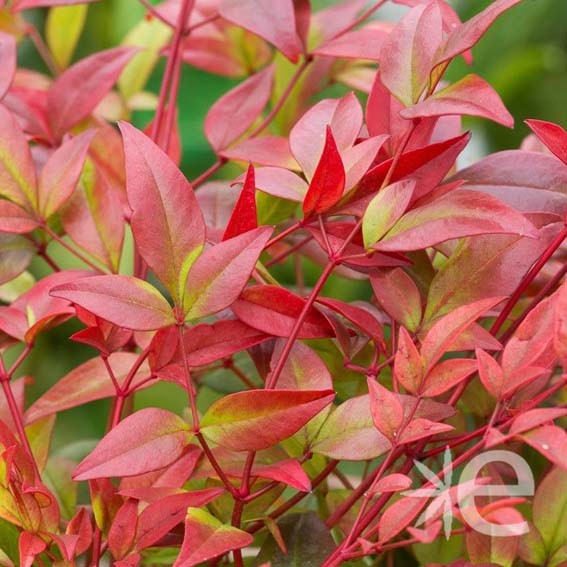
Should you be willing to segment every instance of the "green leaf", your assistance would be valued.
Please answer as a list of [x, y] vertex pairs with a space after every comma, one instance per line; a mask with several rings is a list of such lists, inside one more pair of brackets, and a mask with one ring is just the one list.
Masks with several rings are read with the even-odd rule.
[[567, 515], [567, 470], [556, 467], [543, 479], [537, 489], [533, 504], [533, 522], [540, 533], [547, 552], [547, 557], [550, 557], [563, 546], [567, 544], [567, 523], [565, 519]]
[[50, 9], [47, 17], [46, 26], [46, 36], [47, 44], [57, 64], [62, 68], [66, 68], [70, 63], [77, 44], [83, 30], [87, 14], [88, 4], [76, 4], [65, 6], [55, 6]]

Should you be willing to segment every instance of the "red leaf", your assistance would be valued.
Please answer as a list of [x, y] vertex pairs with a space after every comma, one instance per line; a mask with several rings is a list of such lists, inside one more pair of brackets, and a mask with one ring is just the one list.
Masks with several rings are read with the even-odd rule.
[[[404, 153], [397, 164], [390, 181], [391, 183], [410, 176], [415, 180], [417, 185], [412, 199], [416, 200], [427, 194], [439, 185], [453, 166], [457, 157], [467, 144], [470, 138], [470, 133], [465, 133], [455, 138]], [[389, 159], [373, 168], [364, 176], [355, 195], [358, 198], [374, 193], [382, 184], [392, 166], [393, 159]]]
[[345, 184], [345, 190], [348, 191], [354, 187], [363, 177], [373, 163], [381, 147], [383, 146], [387, 139], [386, 135], [371, 137], [355, 145], [344, 150], [342, 157], [346, 177]]
[[204, 126], [205, 135], [214, 150], [218, 152], [225, 149], [245, 132], [261, 114], [269, 99], [272, 87], [274, 70], [274, 66], [270, 66], [255, 74], [221, 97], [210, 109], [205, 117]]
[[114, 559], [121, 559], [126, 556], [131, 549], [135, 539], [138, 519], [138, 502], [132, 499], [127, 499], [118, 511], [112, 522], [107, 538], [109, 549]]
[[370, 397], [370, 405], [372, 417], [376, 428], [390, 440], [394, 441], [403, 422], [404, 416], [403, 408], [396, 395], [378, 383], [376, 379], [368, 377], [367, 381]]
[[512, 128], [514, 124], [514, 119], [505, 107], [498, 93], [485, 81], [476, 75], [470, 74], [453, 84], [436, 92], [425, 100], [411, 107], [401, 111], [401, 116], [407, 119], [411, 119], [449, 115], [462, 115], [483, 117], [508, 127]]
[[327, 126], [326, 135], [326, 140], [321, 157], [313, 176], [303, 203], [303, 212], [305, 217], [309, 217], [314, 213], [321, 213], [332, 207], [341, 197], [344, 191], [346, 178], [343, 163], [333, 136], [330, 126]]
[[504, 297], [482, 299], [475, 302], [458, 308], [438, 320], [430, 329], [422, 342], [421, 351], [427, 369], [432, 368], [464, 331], [474, 323], [479, 317], [505, 299]]
[[341, 154], [354, 144], [360, 132], [363, 120], [362, 109], [354, 93], [350, 93], [339, 99], [326, 99], [321, 101], [307, 111], [293, 127], [289, 136], [289, 143], [292, 153], [301, 167], [308, 180], [311, 180], [317, 167], [325, 148], [327, 126], [331, 128], [336, 146]]
[[430, 73], [432, 69], [435, 55], [442, 41], [442, 21], [441, 14], [437, 1], [416, 6], [400, 21], [383, 44], [380, 56], [380, 68], [382, 83], [406, 106], [410, 106], [418, 101], [421, 95], [428, 86]]
[[321, 297], [316, 301], [328, 307], [345, 318], [358, 327], [373, 340], [376, 341], [381, 348], [385, 349], [384, 335], [382, 326], [376, 317], [364, 308], [334, 299]]
[[193, 567], [235, 549], [239, 549], [252, 544], [254, 540], [253, 536], [239, 529], [223, 524], [213, 516], [204, 510], [190, 507], [187, 511], [185, 522], [185, 534], [180, 554], [172, 567]]
[[477, 371], [477, 361], [472, 359], [451, 359], [440, 362], [425, 376], [422, 394], [427, 397], [435, 397], [447, 391], [454, 386], [458, 384]]
[[142, 474], [162, 468], [175, 461], [182, 453], [190, 438], [189, 425], [178, 416], [166, 410], [155, 408], [145, 408], [125, 418], [104, 437], [95, 448], [75, 469], [73, 477], [77, 481], [101, 478], [131, 476]]
[[149, 504], [142, 512], [138, 520], [138, 527], [136, 535], [136, 550], [140, 551], [155, 544], [178, 524], [182, 522], [186, 516], [188, 507], [201, 507], [206, 505], [224, 492], [224, 488], [209, 488], [207, 489], [199, 490], [167, 496]]
[[59, 76], [50, 88], [47, 98], [47, 114], [53, 135], [59, 139], [73, 126], [91, 114], [99, 103], [110, 90], [118, 79], [123, 69], [137, 51], [130, 47], [118, 47], [90, 55], [72, 66]]
[[139, 251], [150, 268], [170, 292], [177, 306], [182, 304], [187, 275], [193, 263], [201, 251], [205, 241], [205, 227], [203, 218], [190, 184], [168, 156], [144, 134], [129, 124], [122, 122], [120, 126], [124, 142], [125, 151], [128, 200], [133, 211], [131, 222], [135, 241]]
[[62, 144], [50, 157], [41, 172], [39, 180], [38, 203], [39, 212], [43, 219], [47, 219], [61, 207], [71, 196], [75, 189], [80, 177], [87, 155], [88, 149], [96, 133], [94, 130], [89, 130]]
[[223, 0], [219, 6], [219, 13], [225, 19], [258, 35], [271, 43], [291, 61], [297, 63], [300, 52], [300, 44], [297, 36], [294, 9], [292, 0], [280, 0], [276, 2], [269, 0]]
[[539, 120], [531, 119], [525, 121], [530, 128], [552, 153], [556, 155], [563, 163], [567, 164], [567, 132], [560, 126], [556, 124]]
[[271, 447], [294, 434], [324, 408], [334, 400], [333, 390], [300, 391], [292, 390], [251, 390], [230, 395], [220, 399], [209, 408], [201, 422], [201, 431], [206, 438], [226, 448], [238, 451], [255, 451]]
[[[281, 337], [289, 337], [296, 320], [304, 308], [305, 300], [282, 287], [266, 285], [259, 285], [246, 288], [239, 299], [232, 304], [232, 309], [238, 318], [252, 327], [271, 335]], [[320, 338], [334, 335], [327, 320], [317, 309], [312, 307], [308, 311], [300, 330], [298, 338]]]
[[54, 287], [51, 291], [51, 295], [68, 300], [104, 319], [118, 326], [135, 330], [155, 330], [175, 323], [172, 308], [161, 294], [151, 284], [134, 277], [122, 275], [105, 275], [84, 278], [65, 284]]
[[246, 175], [242, 189], [238, 200], [233, 210], [222, 239], [223, 241], [235, 237], [252, 230], [258, 227], [255, 192], [256, 188], [254, 166], [250, 162]]
[[[89, 360], [78, 366], [58, 381], [29, 407], [25, 415], [25, 422], [30, 423], [46, 416], [50, 415], [97, 400], [114, 396], [116, 392], [107, 370], [101, 358], [97, 357]], [[108, 361], [114, 373], [118, 384], [122, 385], [125, 379], [138, 357], [135, 353], [120, 352], [109, 356]], [[149, 377], [149, 370], [147, 365], [143, 365], [138, 372], [132, 383], [131, 387], [135, 387], [137, 383]]]
[[423, 249], [445, 241], [468, 236], [487, 234], [517, 234], [538, 239], [538, 230], [520, 213], [489, 195], [464, 189], [456, 189], [445, 195], [410, 211], [403, 216], [386, 235], [382, 240], [375, 244], [376, 249], [386, 251], [403, 251]]
[[202, 366], [222, 359], [267, 340], [269, 336], [237, 320], [222, 320], [210, 325], [206, 324], [201, 324], [186, 330], [184, 338], [189, 366]]
[[27, 531], [20, 532], [18, 543], [18, 547], [20, 556], [20, 567], [32, 567], [35, 561], [35, 557], [43, 552], [47, 548], [47, 544], [42, 538], [37, 535]]
[[13, 35], [0, 32], [0, 61], [2, 61], [2, 65], [0, 71], [0, 100], [2, 99], [10, 87], [16, 70], [17, 62], [16, 39]]
[[210, 315], [228, 307], [236, 300], [247, 282], [272, 232], [273, 228], [264, 226], [224, 241], [209, 248], [200, 256], [191, 269], [188, 275], [184, 301], [184, 307], [186, 319], [193, 319]]

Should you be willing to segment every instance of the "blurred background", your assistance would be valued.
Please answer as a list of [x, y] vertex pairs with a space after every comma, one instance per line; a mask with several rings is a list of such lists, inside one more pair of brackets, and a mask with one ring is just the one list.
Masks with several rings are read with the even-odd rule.
[[[511, 130], [483, 121], [471, 120], [464, 125], [474, 130], [474, 142], [460, 165], [470, 162], [491, 151], [516, 148], [529, 131], [522, 120], [533, 117], [567, 125], [567, 0], [525, 0], [500, 18], [475, 49], [472, 70], [493, 85], [516, 120], [516, 127]], [[188, 178], [193, 178], [206, 169], [215, 159], [202, 134], [202, 125], [205, 114], [212, 103], [240, 80], [211, 75], [184, 65], [179, 98], [180, 107], [179, 122], [183, 150], [181, 166]], [[35, 380], [28, 392], [28, 404], [80, 362], [96, 355], [95, 351], [67, 340], [68, 336], [80, 328], [78, 324], [69, 322], [54, 331], [41, 335], [37, 347], [22, 369], [21, 375], [33, 376]], [[89, 6], [85, 27], [74, 57], [75, 61], [92, 52], [120, 44], [128, 32], [144, 18], [145, 10], [137, 0], [103, 0]], [[105, 430], [108, 404], [100, 401], [86, 408], [64, 412], [58, 420], [54, 442], [58, 448], [73, 440], [99, 438]], [[166, 407], [178, 412], [183, 409], [184, 399], [173, 386], [162, 384], [136, 395], [136, 408], [148, 405]], [[26, 38], [20, 46], [20, 66], [38, 70], [46, 70], [33, 45]], [[488, 5], [490, 0], [454, 0], [453, 5], [463, 19], [467, 19]], [[400, 5], [388, 5], [375, 14], [378, 19], [396, 20], [406, 10]], [[348, 287], [347, 295], [366, 298], [368, 290], [358, 282], [345, 284], [343, 280], [331, 285]], [[162, 60], [150, 77], [149, 90], [157, 93], [164, 65]], [[45, 24], [45, 11], [26, 12], [26, 17], [43, 32]], [[465, 74], [465, 64], [459, 60], [450, 67], [448, 79], [459, 78]], [[151, 112], [137, 111], [133, 116], [134, 124], [143, 128], [151, 118]], [[237, 384], [220, 377], [216, 382], [213, 375], [210, 388], [235, 388]], [[30, 270], [36, 277], [46, 273], [42, 261], [35, 261]], [[314, 9], [322, 9], [338, 1], [313, 0]], [[337, 86], [332, 89], [332, 96], [340, 96], [347, 88]], [[317, 271], [312, 269], [306, 275], [308, 284]], [[60, 250], [60, 261], [65, 265], [64, 251]], [[249, 361], [243, 359], [242, 366], [251, 365]], [[64, 451], [74, 451], [71, 446]], [[281, 277], [285, 281], [285, 270]]]

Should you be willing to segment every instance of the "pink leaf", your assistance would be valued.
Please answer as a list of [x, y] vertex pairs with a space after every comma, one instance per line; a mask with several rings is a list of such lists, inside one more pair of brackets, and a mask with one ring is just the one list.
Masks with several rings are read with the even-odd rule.
[[309, 478], [299, 463], [293, 459], [287, 460], [278, 462], [271, 465], [266, 465], [255, 467], [252, 472], [253, 476], [284, 483], [302, 492], [311, 492], [311, 483]]
[[380, 519], [378, 525], [379, 530], [378, 534], [380, 542], [387, 542], [403, 531], [408, 526], [412, 523], [427, 502], [428, 498], [408, 497], [404, 497], [391, 505], [385, 510]]
[[257, 164], [268, 166], [279, 167], [294, 170], [300, 169], [290, 150], [288, 140], [280, 136], [268, 135], [245, 139], [239, 143], [229, 148], [222, 150], [218, 155], [233, 160], [250, 161]]
[[260, 115], [269, 100], [273, 81], [274, 67], [270, 66], [255, 74], [221, 97], [210, 109], [205, 117], [204, 126], [205, 136], [215, 151], [224, 150], [247, 130]]
[[463, 189], [455, 189], [448, 194], [407, 212], [374, 248], [384, 251], [403, 251], [423, 249], [445, 241], [470, 236], [485, 234], [517, 234], [538, 239], [538, 231], [524, 216], [490, 195]]
[[[232, 309], [238, 318], [252, 327], [271, 335], [281, 337], [289, 337], [296, 320], [304, 308], [305, 300], [282, 287], [266, 285], [259, 285], [246, 288], [240, 298], [232, 304]], [[326, 318], [315, 308], [310, 308], [305, 317], [298, 336], [300, 338], [319, 338], [331, 336], [333, 332]]]
[[89, 130], [62, 144], [50, 157], [41, 172], [39, 179], [39, 211], [43, 219], [47, 219], [61, 207], [71, 196], [75, 189], [80, 177], [87, 155], [88, 148], [96, 133], [94, 130]]
[[375, 484], [370, 492], [371, 495], [386, 493], [403, 491], [409, 488], [412, 484], [412, 479], [403, 474], [397, 473], [392, 473], [382, 478]]
[[470, 49], [477, 43], [499, 15], [518, 4], [521, 0], [497, 0], [489, 5], [486, 9], [454, 29], [445, 40], [435, 56], [435, 67], [448, 61]]
[[307, 183], [298, 175], [288, 170], [277, 167], [263, 167], [256, 170], [256, 187], [261, 191], [277, 197], [297, 202], [303, 202], [308, 189]]
[[231, 305], [237, 298], [246, 284], [273, 230], [270, 226], [258, 228], [217, 244], [206, 250], [198, 259], [189, 272], [185, 293], [184, 310], [187, 319], [193, 319], [213, 314]]
[[16, 40], [13, 35], [0, 32], [0, 59], [1, 63], [0, 72], [0, 100], [2, 99], [10, 87], [16, 70], [17, 62]]
[[360, 103], [352, 92], [339, 99], [326, 99], [321, 101], [307, 111], [294, 126], [289, 134], [289, 144], [293, 155], [301, 167], [308, 180], [312, 178], [322, 155], [327, 137], [326, 132], [327, 127], [330, 126], [337, 147], [340, 154], [353, 146], [360, 132], [363, 118]]
[[413, 279], [402, 269], [397, 268], [390, 270], [377, 270], [371, 273], [370, 281], [375, 295], [378, 302], [387, 314], [401, 324], [410, 331], [415, 332], [418, 328], [421, 322], [422, 316], [422, 301], [420, 293]]
[[132, 499], [127, 499], [120, 508], [113, 519], [107, 538], [109, 549], [114, 559], [121, 559], [127, 555], [133, 545], [136, 534], [138, 515], [138, 502]]
[[135, 330], [155, 330], [175, 323], [172, 309], [163, 296], [150, 284], [137, 278], [121, 275], [105, 275], [79, 279], [69, 283], [54, 287], [51, 291], [52, 296], [65, 299], [82, 307], [100, 317], [118, 326]]
[[380, 149], [387, 140], [387, 136], [383, 135], [369, 138], [345, 150], [342, 156], [346, 176], [345, 185], [345, 190], [350, 190], [362, 179], [374, 161]]
[[419, 5], [412, 9], [398, 24], [392, 31], [383, 44], [380, 57], [380, 68], [382, 82], [389, 90], [397, 98], [406, 106], [410, 106], [418, 101], [421, 95], [428, 86], [430, 73], [432, 69], [435, 55], [442, 41], [442, 22], [441, 13], [437, 2], [431, 2], [424, 5]]
[[68, 6], [78, 4], [88, 3], [98, 1], [96, 0], [16, 0], [12, 9], [15, 12], [19, 12], [25, 10], [36, 8], [59, 6]]
[[567, 283], [564, 283], [558, 292], [555, 306], [554, 323], [554, 348], [561, 361], [565, 371], [567, 372]]
[[[25, 422], [30, 423], [46, 416], [50, 415], [97, 400], [114, 396], [116, 392], [107, 370], [101, 358], [97, 357], [89, 360], [75, 368], [65, 376], [61, 378], [29, 407], [25, 414]], [[128, 374], [138, 357], [135, 353], [119, 352], [110, 356], [108, 360], [119, 386], [123, 384]], [[149, 372], [147, 365], [142, 365], [132, 383], [131, 387], [135, 387], [138, 382], [148, 378]]]
[[393, 441], [396, 438], [398, 431], [402, 424], [404, 416], [403, 408], [396, 395], [381, 385], [373, 378], [368, 377], [367, 382], [370, 395], [370, 405], [372, 417], [375, 425], [378, 430], [389, 439]]
[[515, 417], [510, 428], [510, 434], [520, 434], [545, 424], [551, 423], [556, 419], [563, 417], [567, 414], [567, 408], [537, 408], [522, 413]]
[[7, 200], [0, 200], [0, 231], [2, 232], [16, 234], [23, 234], [31, 232], [39, 226], [39, 221], [34, 220], [33, 216], [18, 205]]
[[47, 545], [43, 539], [37, 535], [27, 531], [20, 532], [18, 543], [18, 547], [20, 556], [20, 567], [32, 567], [35, 561], [36, 556], [42, 553], [47, 547]]
[[189, 425], [176, 415], [166, 410], [155, 408], [145, 408], [125, 418], [104, 437], [95, 448], [75, 469], [73, 477], [77, 481], [101, 478], [131, 476], [142, 474], [165, 467], [176, 460], [182, 453], [190, 438]]
[[251, 390], [226, 396], [213, 404], [206, 413], [201, 422], [201, 431], [206, 438], [226, 448], [237, 451], [255, 451], [271, 447], [295, 433], [322, 410], [333, 401], [335, 393], [331, 390], [300, 391], [296, 390]]
[[567, 131], [560, 126], [556, 124], [539, 120], [531, 119], [525, 121], [532, 130], [551, 152], [555, 154], [563, 163], [567, 164]]
[[563, 428], [553, 425], [545, 425], [537, 429], [531, 431], [520, 436], [521, 439], [542, 454], [546, 459], [567, 471], [567, 433]]
[[321, 213], [332, 207], [341, 197], [345, 188], [345, 173], [344, 166], [331, 130], [330, 126], [327, 126], [326, 135], [326, 141], [318, 164], [303, 202], [303, 213], [306, 218], [315, 213]]
[[504, 297], [491, 298], [483, 299], [456, 309], [438, 320], [430, 329], [422, 342], [421, 351], [423, 357], [427, 368], [432, 368], [436, 363], [449, 349], [456, 339], [482, 315], [504, 300]]
[[407, 119], [411, 119], [449, 115], [461, 115], [476, 116], [488, 119], [511, 128], [514, 124], [514, 119], [505, 107], [497, 92], [485, 81], [476, 75], [470, 74], [453, 84], [436, 92], [422, 102], [401, 111], [401, 116]]
[[420, 392], [423, 379], [423, 362], [421, 356], [410, 335], [404, 327], [400, 327], [398, 338], [398, 346], [395, 357], [394, 364], [394, 377], [408, 392], [415, 395]]
[[478, 362], [479, 377], [484, 387], [492, 396], [500, 401], [504, 386], [504, 375], [501, 367], [497, 361], [491, 356], [481, 349], [476, 349], [476, 358]]
[[73, 126], [90, 115], [99, 103], [110, 90], [118, 79], [123, 69], [133, 56], [137, 50], [130, 47], [118, 47], [90, 55], [68, 69], [57, 78], [49, 90], [47, 100], [47, 113], [51, 129], [54, 136], [59, 139]]
[[240, 549], [253, 543], [254, 539], [252, 535], [229, 525], [224, 525], [220, 521], [203, 509], [189, 507], [185, 520], [185, 534], [180, 554], [172, 567], [193, 567], [235, 549]]
[[129, 203], [133, 211], [131, 222], [135, 241], [141, 255], [155, 274], [170, 292], [177, 306], [182, 304], [187, 275], [193, 263], [201, 252], [205, 239], [205, 227], [203, 218], [190, 184], [166, 154], [145, 135], [127, 123], [121, 123], [120, 127], [123, 135], [126, 160], [127, 190]]
[[359, 461], [375, 458], [387, 452], [391, 447], [391, 442], [382, 434], [378, 430], [374, 424], [370, 408], [370, 399], [368, 395], [351, 398], [334, 408], [319, 431], [311, 447], [314, 453], [321, 454], [334, 459]]
[[454, 429], [454, 427], [447, 424], [437, 423], [424, 418], [416, 418], [409, 423], [401, 432], [398, 442], [401, 444], [408, 444], [436, 434], [450, 431]]
[[291, 61], [297, 63], [300, 52], [300, 44], [297, 36], [294, 9], [292, 0], [279, 0], [275, 3], [271, 0], [223, 0], [219, 6], [219, 13], [225, 19], [258, 35], [271, 43]]
[[255, 193], [256, 187], [254, 167], [250, 162], [246, 175], [242, 189], [238, 200], [233, 210], [222, 239], [223, 241], [257, 228], [257, 214]]
[[390, 25], [381, 22], [376, 24], [372, 24], [363, 28], [352, 31], [326, 42], [312, 52], [316, 55], [338, 58], [366, 59], [376, 61], [380, 61], [380, 51], [390, 31]]

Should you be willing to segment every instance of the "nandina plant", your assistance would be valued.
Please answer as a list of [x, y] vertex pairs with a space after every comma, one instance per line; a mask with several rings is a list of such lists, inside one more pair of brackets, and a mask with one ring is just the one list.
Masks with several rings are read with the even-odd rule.
[[[345, 1], [313, 13], [309, 0], [168, 0], [156, 5], [143, 2], [148, 14], [121, 45], [71, 62], [88, 6], [69, 0], [9, 0], [0, 3], [0, 281], [4, 305], [0, 307], [0, 557], [1, 565], [273, 565], [561, 565], [567, 561], [567, 436], [564, 427], [567, 374], [567, 262], [567, 133], [558, 125], [530, 119], [531, 134], [521, 149], [495, 153], [460, 171], [455, 162], [469, 141], [459, 117], [474, 115], [511, 128], [514, 121], [494, 89], [474, 73], [448, 83], [444, 72], [456, 57], [471, 62], [471, 51], [494, 20], [521, 0], [497, 0], [464, 23], [445, 0], [394, 0], [409, 8], [398, 24], [384, 23], [373, 17], [386, 2]], [[241, 80], [209, 108], [202, 128], [217, 161], [191, 182], [180, 172], [181, 144], [176, 111], [185, 101], [178, 88], [184, 64]], [[26, 401], [25, 362], [30, 355], [43, 356], [37, 339], [73, 317], [81, 323], [65, 348], [69, 354], [88, 345], [90, 358], [62, 377], [38, 399]], [[49, 449], [56, 416], [68, 410], [102, 399], [110, 399], [107, 431], [96, 444]], [[135, 410], [136, 393], [168, 381], [184, 400], [185, 411], [175, 413], [159, 405]], [[33, 40], [49, 71], [45, 74], [17, 67], [17, 44], [26, 35]], [[143, 91], [161, 54], [165, 67], [158, 98]], [[142, 131], [128, 120], [133, 110], [150, 105], [156, 114]], [[27, 10], [48, 8], [45, 35], [26, 20]], [[325, 98], [324, 88], [338, 82], [353, 90], [339, 98]], [[36, 265], [49, 275], [35, 280], [27, 268]], [[480, 463], [472, 479], [464, 477], [472, 462]]]

